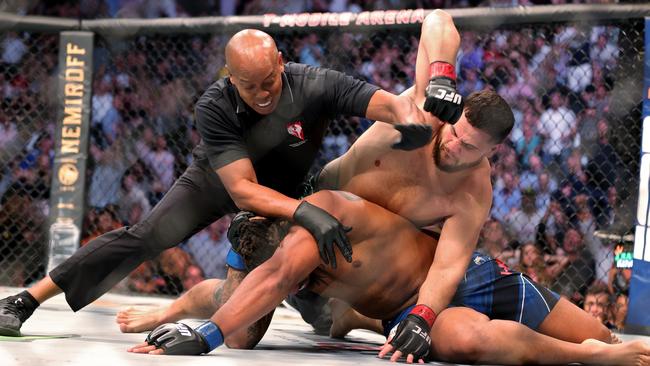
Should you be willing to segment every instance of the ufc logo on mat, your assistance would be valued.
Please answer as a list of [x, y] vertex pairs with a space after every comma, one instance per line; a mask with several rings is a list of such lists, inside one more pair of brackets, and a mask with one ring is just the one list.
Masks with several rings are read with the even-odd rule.
[[444, 100], [452, 102], [456, 104], [460, 104], [461, 102], [461, 95], [455, 92], [448, 92], [443, 89], [438, 89], [435, 98]]

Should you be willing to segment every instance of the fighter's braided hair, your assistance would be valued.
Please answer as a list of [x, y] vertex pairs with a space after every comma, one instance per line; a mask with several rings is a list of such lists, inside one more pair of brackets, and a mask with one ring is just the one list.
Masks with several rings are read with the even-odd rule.
[[242, 223], [240, 229], [240, 241], [239, 254], [242, 256], [249, 271], [252, 270], [271, 257], [291, 227], [291, 221], [284, 219], [273, 219], [257, 217], [253, 217]]

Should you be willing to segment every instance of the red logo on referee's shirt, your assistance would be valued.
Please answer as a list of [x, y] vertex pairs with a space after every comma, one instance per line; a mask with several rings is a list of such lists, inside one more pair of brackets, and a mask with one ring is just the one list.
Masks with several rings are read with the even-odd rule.
[[301, 121], [295, 121], [297, 122], [292, 122], [287, 124], [287, 129], [288, 133], [302, 140], [304, 140], [304, 135]]

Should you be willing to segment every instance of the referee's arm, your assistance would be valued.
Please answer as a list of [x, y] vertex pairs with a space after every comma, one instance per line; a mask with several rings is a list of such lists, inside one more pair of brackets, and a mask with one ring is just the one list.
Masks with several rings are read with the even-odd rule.
[[280, 217], [292, 220], [295, 211], [300, 203], [300, 201], [284, 195], [277, 191], [259, 184], [251, 161], [247, 158], [242, 158], [215, 170], [229, 194], [239, 209], [251, 211], [259, 215], [269, 217]]

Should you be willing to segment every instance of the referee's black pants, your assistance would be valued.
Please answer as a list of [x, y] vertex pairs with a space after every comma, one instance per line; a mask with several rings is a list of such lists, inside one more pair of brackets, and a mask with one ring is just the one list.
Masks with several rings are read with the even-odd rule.
[[[73, 311], [78, 311], [108, 291], [144, 261], [156, 258], [162, 251], [176, 246], [224, 215], [239, 211], [218, 177], [205, 160], [195, 161], [186, 170], [149, 214], [139, 223], [131, 227], [124, 227], [104, 234], [92, 240], [78, 250], [68, 259], [49, 273], [54, 283], [62, 289], [65, 294], [66, 300]], [[299, 310], [304, 320], [313, 326], [317, 333], [328, 334], [331, 323], [331, 317], [327, 300], [308, 290], [303, 290], [287, 299], [292, 306]]]
[[209, 166], [206, 160], [192, 163], [148, 215], [139, 223], [131, 227], [124, 227], [104, 234], [89, 242], [63, 263], [52, 270], [49, 275], [57, 286], [65, 292], [66, 299], [72, 310], [77, 311], [93, 301], [108, 291], [144, 261], [152, 259], [166, 249], [174, 247], [224, 215], [238, 210], [217, 175]]

